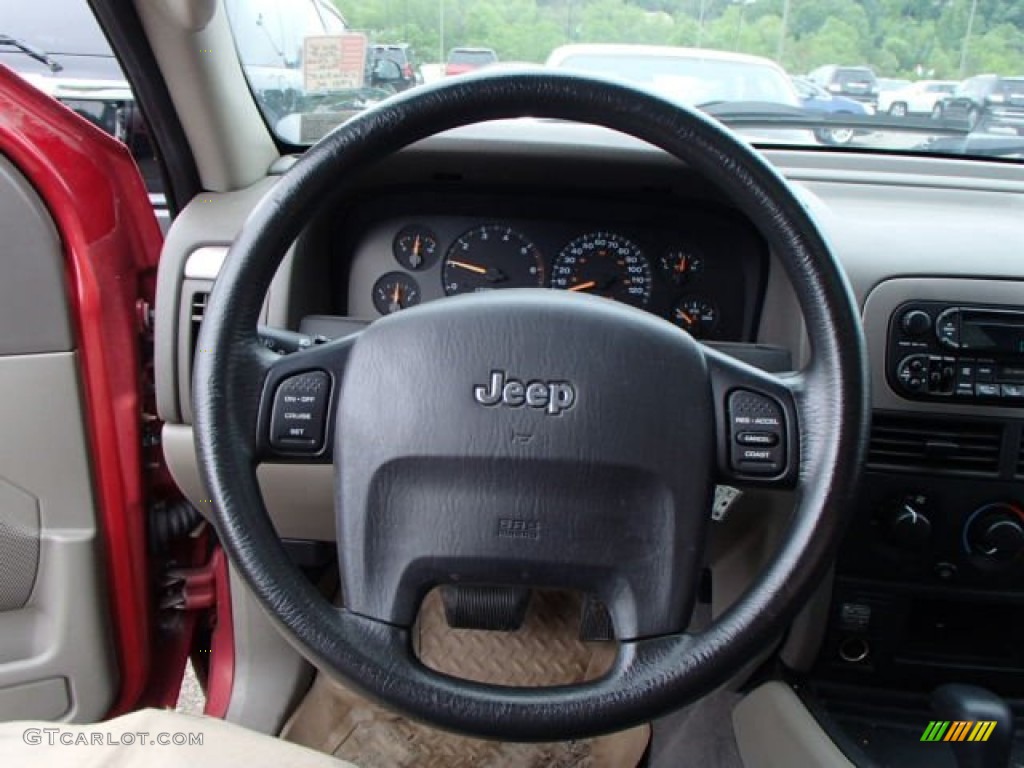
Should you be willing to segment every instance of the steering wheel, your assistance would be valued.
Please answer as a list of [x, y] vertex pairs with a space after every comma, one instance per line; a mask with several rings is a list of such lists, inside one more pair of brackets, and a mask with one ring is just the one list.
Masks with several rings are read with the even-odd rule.
[[[827, 244], [787, 182], [749, 147], [718, 124], [695, 112], [624, 85], [556, 73], [470, 75], [411, 91], [352, 118], [308, 151], [257, 206], [229, 251], [203, 321], [194, 379], [195, 440], [218, 534], [236, 569], [298, 647], [319, 668], [404, 714], [461, 733], [508, 740], [559, 740], [592, 736], [649, 721], [709, 693], [779, 635], [826, 570], [844, 527], [867, 441], [868, 405], [865, 346], [852, 293]], [[713, 350], [662, 319], [606, 299], [544, 289], [513, 289], [445, 299], [381, 318], [356, 335], [280, 358], [259, 343], [256, 329], [263, 298], [285, 251], [342, 181], [413, 142], [465, 124], [525, 116], [593, 123], [631, 135], [663, 149], [711, 181], [759, 230], [792, 282], [806, 321], [812, 357], [803, 371], [785, 376], [768, 374]], [[615, 663], [603, 677], [577, 685], [527, 689], [478, 684], [431, 671], [414, 658], [410, 632], [421, 599], [433, 586], [450, 583], [572, 588], [593, 596], [606, 606], [620, 649]], [[733, 606], [703, 631], [688, 632], [715, 485], [795, 488], [793, 517], [775, 556]], [[342, 607], [331, 605], [291, 563], [268, 518], [255, 470], [264, 461], [333, 463]]]

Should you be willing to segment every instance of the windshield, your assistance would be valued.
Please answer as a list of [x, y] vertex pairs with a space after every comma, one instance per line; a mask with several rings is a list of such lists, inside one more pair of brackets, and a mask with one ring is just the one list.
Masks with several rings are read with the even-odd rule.
[[[676, 102], [700, 108], [760, 145], [782, 135], [785, 142], [829, 149], [846, 148], [899, 152], [937, 152], [1020, 160], [1024, 152], [1024, 2], [1004, 0], [588, 0], [225, 0], [238, 55], [269, 127], [286, 144], [309, 145], [355, 113], [397, 93], [487, 69], [552, 68], [623, 80]], [[777, 110], [750, 108], [753, 103], [779, 106]], [[400, 66], [380, 66], [385, 57]]]

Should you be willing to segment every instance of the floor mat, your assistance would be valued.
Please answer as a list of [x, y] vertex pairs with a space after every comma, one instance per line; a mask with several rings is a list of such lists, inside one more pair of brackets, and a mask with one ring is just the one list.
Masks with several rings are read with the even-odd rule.
[[[651, 736], [648, 725], [596, 739], [540, 744], [514, 744], [466, 738], [412, 722], [370, 702], [321, 674], [285, 727], [283, 738], [349, 760], [364, 768], [432, 768], [626, 768], [637, 765]], [[565, 592], [535, 591], [522, 628], [514, 632], [491, 632], [450, 629], [436, 591], [425, 599], [417, 626], [418, 650], [423, 663], [439, 671], [486, 683], [529, 686], [564, 684], [596, 678], [606, 671], [615, 658], [614, 643], [585, 643], [578, 640], [580, 598]]]

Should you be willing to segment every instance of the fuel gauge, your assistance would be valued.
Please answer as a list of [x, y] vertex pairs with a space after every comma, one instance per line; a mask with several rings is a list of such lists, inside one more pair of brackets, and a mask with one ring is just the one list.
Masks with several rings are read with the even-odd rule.
[[436, 237], [428, 228], [418, 225], [411, 225], [401, 229], [394, 240], [393, 249], [397, 261], [404, 267], [413, 271], [422, 271], [433, 265], [436, 258], [438, 245]]
[[421, 299], [420, 289], [415, 279], [410, 276], [400, 272], [391, 272], [378, 279], [372, 290], [372, 297], [375, 308], [382, 315], [392, 314], [399, 311], [419, 304]]
[[714, 303], [700, 296], [687, 296], [679, 300], [673, 307], [670, 318], [673, 322], [696, 338], [706, 338], [717, 326], [719, 322], [719, 312]]

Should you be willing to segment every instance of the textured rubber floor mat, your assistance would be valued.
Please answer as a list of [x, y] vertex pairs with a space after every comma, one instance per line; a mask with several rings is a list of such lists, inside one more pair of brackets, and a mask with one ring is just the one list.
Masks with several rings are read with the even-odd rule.
[[[507, 768], [628, 768], [638, 763], [651, 736], [648, 725], [596, 739], [540, 744], [515, 744], [464, 738], [401, 718], [319, 674], [312, 688], [285, 728], [282, 737], [353, 762], [363, 768]], [[574, 683], [600, 676], [614, 660], [615, 651], [612, 643], [583, 643], [577, 639], [580, 600], [572, 594], [550, 591], [535, 591], [523, 627], [515, 632], [491, 632], [451, 629], [446, 623], [438, 594], [434, 591], [424, 601], [417, 626], [418, 653], [425, 664], [445, 673], [492, 684], [530, 686]]]

